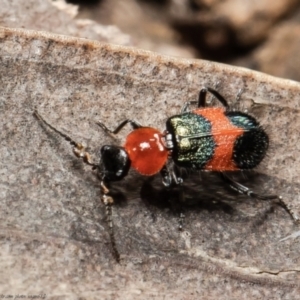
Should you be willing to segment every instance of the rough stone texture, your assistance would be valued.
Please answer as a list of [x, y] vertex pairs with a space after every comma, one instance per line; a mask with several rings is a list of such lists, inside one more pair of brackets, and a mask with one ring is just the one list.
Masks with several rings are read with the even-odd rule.
[[[100, 146], [113, 142], [93, 123], [100, 119], [113, 129], [117, 122], [129, 117], [163, 130], [166, 118], [178, 112], [185, 101], [196, 99], [201, 86], [213, 86], [218, 82], [218, 89], [233, 105], [239, 89], [243, 89], [240, 105], [261, 120], [271, 137], [271, 151], [255, 175], [242, 176], [241, 180], [259, 193], [280, 193], [288, 205], [293, 206], [294, 214], [299, 214], [299, 116], [300, 84], [240, 68], [198, 60], [174, 59], [135, 49], [32, 31], [0, 28], [0, 124], [1, 131], [0, 166], [1, 294], [46, 294], [48, 299], [277, 299], [298, 299], [300, 290], [299, 283], [300, 269], [298, 227], [283, 208], [266, 201], [259, 201], [238, 195], [230, 190], [213, 174], [201, 173], [187, 176], [185, 180], [188, 203], [184, 206], [186, 215], [185, 229], [181, 234], [177, 229], [177, 214], [168, 203], [168, 197], [176, 201], [177, 193], [164, 191], [159, 177], [146, 179], [132, 172], [125, 181], [112, 185], [112, 191], [117, 203], [113, 214], [118, 248], [123, 259], [119, 266], [112, 257], [103, 207], [100, 202], [99, 182], [91, 170], [72, 155], [71, 145], [43, 126], [32, 115], [35, 107], [50, 122], [77, 140], [88, 144], [95, 158]], [[122, 141], [129, 129], [124, 129], [119, 136]]]

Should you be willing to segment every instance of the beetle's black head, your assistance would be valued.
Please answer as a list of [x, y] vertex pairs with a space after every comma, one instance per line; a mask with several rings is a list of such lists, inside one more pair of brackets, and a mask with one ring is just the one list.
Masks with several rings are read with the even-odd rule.
[[123, 147], [116, 146], [112, 145], [105, 145], [100, 149], [101, 160], [98, 169], [99, 175], [103, 180], [110, 181], [117, 181], [123, 179], [127, 175], [130, 168], [130, 161], [127, 153]]

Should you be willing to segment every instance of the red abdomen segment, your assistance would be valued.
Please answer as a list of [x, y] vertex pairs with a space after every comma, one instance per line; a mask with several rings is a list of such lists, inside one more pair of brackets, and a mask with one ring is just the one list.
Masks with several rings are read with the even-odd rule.
[[244, 129], [233, 125], [229, 118], [225, 114], [225, 110], [221, 108], [201, 108], [193, 111], [193, 113], [203, 116], [206, 119], [211, 122], [211, 134], [215, 143], [214, 153], [212, 158], [206, 163], [204, 169], [212, 171], [232, 171], [240, 169], [233, 160], [234, 144], [238, 137], [239, 137], [244, 133]]
[[148, 176], [153, 175], [159, 172], [162, 168], [166, 162], [168, 157], [168, 150], [164, 146], [162, 142], [162, 135], [157, 129], [148, 127], [142, 127], [132, 131], [127, 137], [124, 147], [130, 158], [132, 167], [137, 170], [140, 174]]

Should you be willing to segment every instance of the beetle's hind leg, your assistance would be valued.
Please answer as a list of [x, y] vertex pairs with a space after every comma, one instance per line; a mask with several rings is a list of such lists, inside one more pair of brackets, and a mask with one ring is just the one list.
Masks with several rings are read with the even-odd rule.
[[226, 174], [222, 172], [220, 175], [224, 182], [226, 182], [229, 186], [232, 189], [240, 193], [248, 196], [252, 198], [256, 198], [262, 200], [272, 200], [280, 198], [276, 195], [261, 195], [254, 192], [252, 190], [245, 186], [232, 179]]
[[299, 217], [293, 213], [293, 212], [283, 200], [281, 196], [275, 195], [265, 195], [257, 194], [247, 187], [230, 178], [228, 175], [222, 172], [220, 175], [224, 182], [228, 184], [230, 188], [240, 193], [249, 196], [247, 197], [255, 198], [261, 200], [276, 200], [278, 204], [282, 206], [288, 213], [293, 219], [295, 222], [299, 222]]

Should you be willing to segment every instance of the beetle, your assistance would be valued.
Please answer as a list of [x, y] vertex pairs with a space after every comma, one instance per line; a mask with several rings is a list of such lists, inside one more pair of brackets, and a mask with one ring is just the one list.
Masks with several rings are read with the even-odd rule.
[[[35, 110], [34, 115], [43, 123], [70, 143], [73, 147], [73, 153], [96, 171], [100, 180], [101, 192], [101, 201], [105, 204], [110, 237], [115, 258], [118, 262], [120, 258], [116, 245], [113, 228], [112, 211], [114, 200], [110, 194], [107, 186], [109, 182], [119, 181], [126, 177], [131, 167], [144, 176], [150, 176], [160, 173], [164, 185], [168, 187], [175, 185], [182, 186], [183, 180], [176, 171], [177, 168], [185, 168], [194, 170], [213, 171], [219, 172], [223, 180], [233, 189], [248, 196], [264, 200], [281, 199], [275, 195], [260, 195], [243, 185], [233, 180], [224, 172], [253, 169], [261, 162], [266, 155], [269, 145], [269, 137], [257, 120], [252, 116], [240, 111], [231, 111], [227, 101], [221, 94], [214, 89], [207, 87], [200, 89], [196, 109], [189, 110], [194, 101], [185, 103], [180, 113], [167, 119], [165, 131], [161, 132], [157, 128], [143, 126], [135, 120], [127, 119], [122, 122], [113, 130], [108, 129], [101, 121], [96, 124], [103, 129], [105, 133], [113, 136], [117, 134], [128, 124], [133, 128], [127, 136], [123, 146], [109, 145], [102, 146], [100, 150], [100, 160], [98, 164], [94, 162], [84, 146], [50, 124]], [[222, 106], [207, 107], [206, 100], [208, 93], [212, 94]]]

